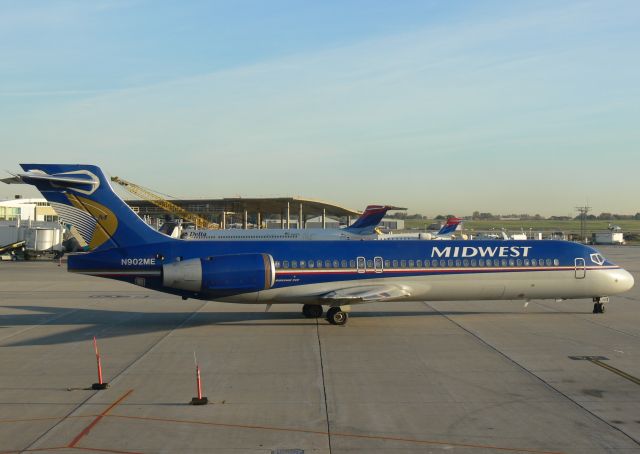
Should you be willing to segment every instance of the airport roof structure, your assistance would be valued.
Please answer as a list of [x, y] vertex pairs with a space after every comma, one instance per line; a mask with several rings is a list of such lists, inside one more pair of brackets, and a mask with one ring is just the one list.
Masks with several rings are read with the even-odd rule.
[[[255, 223], [259, 224], [264, 220], [275, 217], [280, 219], [284, 227], [288, 227], [292, 218], [297, 220], [301, 218], [305, 220], [315, 216], [341, 218], [346, 218], [346, 222], [350, 223], [352, 217], [360, 215], [359, 211], [318, 200], [296, 197], [256, 198], [232, 197], [234, 198], [208, 199], [188, 199], [178, 200], [172, 199], [171, 202], [188, 211], [199, 215], [214, 222], [218, 222], [223, 226], [232, 220], [246, 225], [249, 219], [253, 219]], [[142, 216], [159, 217], [164, 217], [167, 213], [149, 201], [143, 200], [127, 200], [126, 203]]]

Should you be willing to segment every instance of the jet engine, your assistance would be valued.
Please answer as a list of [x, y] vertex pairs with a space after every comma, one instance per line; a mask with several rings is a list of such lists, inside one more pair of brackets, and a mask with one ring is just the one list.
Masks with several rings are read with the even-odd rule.
[[163, 265], [163, 286], [188, 291], [227, 294], [253, 292], [271, 288], [275, 281], [275, 266], [272, 256], [268, 254], [237, 254], [200, 258], [196, 258], [178, 261]]

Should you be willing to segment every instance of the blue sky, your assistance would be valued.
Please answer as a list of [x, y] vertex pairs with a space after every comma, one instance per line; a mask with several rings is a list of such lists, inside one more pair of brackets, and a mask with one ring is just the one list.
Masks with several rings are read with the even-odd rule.
[[[14, 171], [24, 161], [98, 163], [106, 172], [178, 197], [196, 197], [301, 195], [361, 209], [370, 202], [409, 206], [411, 212], [468, 214], [474, 210], [510, 213], [570, 214], [575, 206], [587, 203], [597, 211], [638, 213], [640, 150], [640, 4], [634, 1], [482, 1], [334, 1], [272, 1], [196, 2], [125, 0], [0, 2], [0, 146], [3, 168]], [[2, 186], [0, 196], [11, 196], [17, 187]]]

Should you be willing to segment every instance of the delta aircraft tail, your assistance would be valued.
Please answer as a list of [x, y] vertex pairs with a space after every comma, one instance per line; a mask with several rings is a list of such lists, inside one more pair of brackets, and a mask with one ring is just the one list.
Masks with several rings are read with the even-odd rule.
[[144, 222], [114, 191], [100, 168], [92, 165], [42, 164], [20, 164], [26, 173], [17, 175], [26, 183], [35, 185], [60, 217], [61, 221], [76, 228], [90, 250], [106, 249], [116, 247], [124, 247], [166, 241], [170, 238], [158, 232]]
[[352, 233], [362, 235], [375, 233], [374, 230], [376, 228], [388, 211], [393, 210], [403, 210], [406, 208], [401, 208], [385, 205], [386, 206], [378, 205], [369, 205], [358, 219], [351, 225], [345, 228], [344, 230]]
[[436, 235], [440, 236], [441, 235], [447, 235], [451, 234], [456, 231], [456, 230], [463, 220], [455, 217], [451, 217], [453, 218], [448, 218], [446, 223], [441, 228], [437, 233]]

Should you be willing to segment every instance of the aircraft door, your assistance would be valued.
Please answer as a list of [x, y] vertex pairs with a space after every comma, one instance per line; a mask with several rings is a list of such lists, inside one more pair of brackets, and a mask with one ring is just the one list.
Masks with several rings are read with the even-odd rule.
[[374, 257], [374, 267], [375, 273], [382, 273], [383, 271], [383, 261], [382, 257]]
[[366, 261], [364, 257], [357, 257], [357, 272], [360, 273], [365, 273], [366, 271]]
[[583, 258], [576, 258], [575, 261], [575, 278], [578, 279], [584, 279], [586, 276], [586, 266], [585, 259]]

